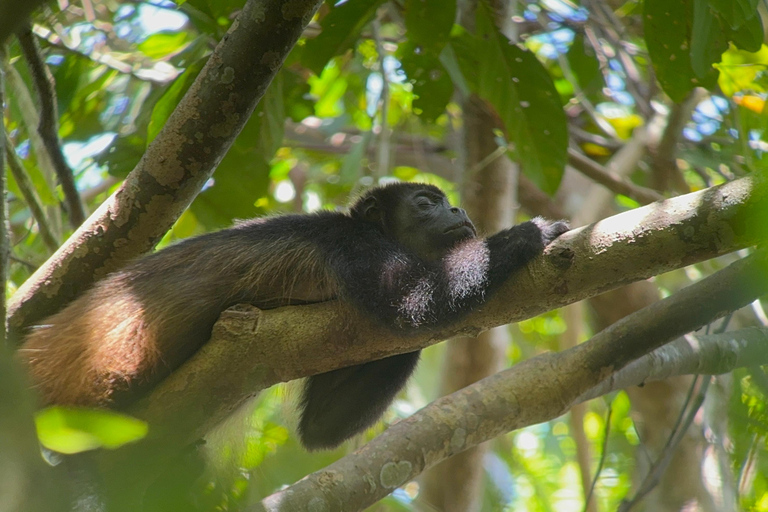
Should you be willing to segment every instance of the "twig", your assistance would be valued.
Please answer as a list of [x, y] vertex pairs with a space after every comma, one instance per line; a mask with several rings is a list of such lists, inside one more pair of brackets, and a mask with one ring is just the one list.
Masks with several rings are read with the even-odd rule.
[[38, 130], [48, 152], [65, 196], [70, 224], [73, 228], [77, 228], [85, 219], [85, 212], [78, 192], [76, 188], [72, 169], [68, 165], [63, 154], [58, 134], [58, 115], [53, 78], [43, 61], [42, 55], [28, 24], [18, 31], [18, 39], [33, 80], [40, 103], [40, 119]]
[[575, 150], [569, 148], [568, 154], [569, 160], [569, 164], [577, 170], [596, 182], [615, 192], [631, 198], [642, 204], [649, 204], [664, 199], [664, 196], [655, 191], [635, 184], [630, 181], [611, 172], [606, 169], [601, 165]]
[[[632, 500], [622, 502], [619, 508], [619, 512], [628, 512], [658, 485], [674, 454], [677, 447], [684, 437], [697, 412], [703, 403], [711, 379], [708, 375], [703, 381], [701, 375], [695, 375], [679, 415], [662, 451], [663, 456], [653, 464]], [[723, 320], [715, 334], [721, 334], [725, 331], [732, 317], [730, 312]], [[688, 409], [698, 383], [702, 382], [692, 407]], [[706, 334], [709, 334], [709, 324], [706, 329]]]
[[8, 166], [38, 226], [39, 231], [44, 243], [51, 253], [56, 251], [60, 245], [51, 229], [42, 204], [33, 184], [14, 151], [11, 141], [8, 139], [7, 134], [3, 133], [2, 140], [5, 146], [4, 154], [7, 160]]
[[575, 75], [571, 70], [569, 62], [563, 54], [558, 54], [558, 61], [564, 76], [571, 84], [573, 88], [575, 97], [579, 103], [595, 123], [603, 132], [614, 140], [618, 140], [618, 135], [615, 129], [597, 110], [587, 96], [582, 90]]
[[[3, 322], [0, 326], [0, 347], [5, 348], [8, 339], [7, 332], [7, 311], [6, 296], [8, 269], [8, 263], [10, 252], [10, 242], [9, 237], [8, 214], [6, 200], [6, 193], [7, 187], [4, 160], [3, 156], [6, 142], [4, 137], [0, 139], [0, 318]], [[0, 65], [0, 123], [4, 118], [4, 110], [3, 105], [5, 104], [4, 85], [5, 81], [3, 68]], [[0, 40], [0, 62], [6, 59], [2, 44]]]
[[[664, 455], [654, 464], [635, 495], [631, 500], [622, 502], [618, 509], [619, 512], [628, 512], [656, 487], [673, 456], [677, 447], [684, 437], [694, 418], [703, 403], [706, 396], [706, 392], [711, 381], [711, 377], [707, 376], [703, 380], [699, 391], [692, 405], [682, 421], [682, 416], [678, 418], [678, 422], [675, 427], [664, 448]], [[683, 410], [685, 410], [695, 388], [698, 383], [701, 376], [696, 376], [693, 382]], [[682, 428], [678, 428], [682, 424]]]
[[10, 254], [9, 256], [9, 260], [21, 264], [25, 266], [32, 271], [36, 270], [37, 269], [39, 265]]
[[601, 455], [589, 491], [585, 499], [584, 511], [586, 512], [593, 495], [594, 491], [605, 461], [607, 453], [610, 430], [610, 422], [612, 415], [612, 407], [610, 403], [605, 422], [604, 436]]
[[653, 157], [652, 163], [654, 188], [664, 191], [671, 188], [679, 192], [685, 193], [690, 190], [675, 162], [676, 147], [683, 130], [691, 116], [694, 109], [706, 94], [703, 89], [694, 89], [683, 102], [673, 105], [667, 117], [667, 123], [660, 141], [652, 153]]
[[571, 139], [577, 142], [588, 142], [613, 151], [620, 149], [624, 145], [622, 141], [614, 139], [609, 139], [598, 134], [594, 134], [576, 126], [569, 124], [568, 128]]

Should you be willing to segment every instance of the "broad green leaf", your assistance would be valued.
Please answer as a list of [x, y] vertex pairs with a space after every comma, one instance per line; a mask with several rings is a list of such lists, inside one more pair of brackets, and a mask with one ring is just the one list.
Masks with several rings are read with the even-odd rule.
[[178, 76], [174, 82], [157, 102], [153, 109], [151, 119], [148, 126], [146, 144], [151, 143], [160, 131], [171, 114], [194, 81], [204, 65], [207, 59], [200, 59], [191, 65], [185, 72]]
[[413, 107], [422, 110], [421, 117], [427, 121], [433, 121], [444, 112], [446, 106], [450, 100], [454, 90], [453, 83], [448, 73], [441, 63], [438, 56], [424, 50], [417, 50], [410, 41], [401, 46], [402, 52], [400, 59], [404, 71], [413, 86], [413, 94], [417, 96], [413, 103]]
[[154, 59], [159, 59], [183, 50], [190, 42], [192, 38], [190, 32], [186, 31], [178, 31], [176, 32], [159, 32], [152, 35], [138, 45], [138, 49], [149, 58]]
[[449, 76], [452, 81], [454, 86], [462, 95], [466, 96], [471, 93], [470, 86], [467, 81], [462, 72], [459, 63], [455, 50], [454, 45], [448, 44], [442, 50], [439, 58]]
[[136, 134], [126, 136], [117, 138], [107, 151], [103, 152], [95, 157], [95, 161], [100, 165], [106, 165], [110, 175], [120, 178], [125, 178], [140, 160], [146, 149], [146, 142], [145, 138]]
[[760, 16], [756, 10], [760, 0], [707, 0], [707, 2], [714, 11], [720, 14], [732, 30], [737, 30], [748, 21]]
[[448, 41], [451, 29], [454, 23], [456, 14], [456, 0], [406, 0], [404, 18], [408, 39], [414, 49], [417, 48], [425, 54], [432, 54], [436, 56]]
[[352, 47], [358, 39], [363, 28], [374, 16], [378, 7], [382, 4], [384, 0], [351, 0], [333, 7], [329, 14], [324, 17], [320, 23], [322, 31], [318, 37], [307, 41], [302, 55], [304, 64], [316, 74], [320, 74], [325, 66], [331, 58], [344, 52]]
[[713, 70], [712, 65], [720, 60], [722, 53], [729, 47], [723, 36], [723, 31], [718, 20], [709, 7], [708, 0], [694, 0], [694, 14], [691, 38], [691, 65], [695, 74], [699, 79], [706, 80]]
[[212, 178], [211, 185], [200, 193], [192, 203], [191, 208], [197, 219], [208, 229], [227, 227], [236, 219], [246, 219], [265, 212], [254, 204], [268, 193], [270, 181], [268, 164], [282, 141], [285, 116], [282, 101], [282, 81], [279, 74], [271, 85], [227, 154], [217, 168]]
[[763, 46], [760, 51], [752, 53], [731, 48], [723, 54], [721, 63], [715, 65], [720, 71], [718, 84], [725, 95], [732, 96], [738, 92], [750, 90], [757, 92], [764, 92], [765, 88], [757, 81], [768, 66], [768, 47]]
[[284, 81], [284, 102], [286, 113], [293, 121], [299, 123], [305, 118], [314, 115], [314, 102], [309, 98], [310, 91], [310, 87], [307, 81], [303, 79], [299, 74], [286, 67], [281, 70]]
[[196, 217], [207, 230], [227, 228], [237, 219], [247, 219], [265, 213], [254, 204], [260, 198], [266, 195], [269, 189], [269, 167], [265, 160], [249, 152], [244, 153], [236, 150], [230, 150], [214, 174], [210, 186], [202, 191], [195, 199], [190, 208]]
[[690, 55], [690, 36], [691, 30], [689, 23], [693, 14], [693, 5], [691, 0], [674, 1], [664, 0], [645, 0], [643, 17], [645, 38], [651, 60], [658, 79], [664, 91], [676, 102], [681, 102], [694, 87], [701, 85], [693, 70]]
[[764, 38], [764, 32], [762, 22], [759, 16], [755, 16], [745, 22], [742, 26], [737, 29], [731, 29], [726, 27], [724, 30], [727, 39], [733, 42], [734, 45], [740, 49], [751, 52], [757, 52], [761, 48]]
[[568, 140], [565, 116], [556, 90], [550, 76], [533, 54], [509, 42], [496, 28], [491, 18], [484, 8], [479, 8], [477, 15], [477, 37], [466, 34], [455, 36], [457, 53], [462, 64], [464, 77], [477, 76], [472, 86], [478, 95], [492, 106], [504, 124], [514, 154], [521, 164], [523, 171], [546, 193], [554, 193], [559, 185], [565, 166]]
[[112, 411], [54, 406], [41, 410], [36, 416], [35, 420], [38, 436], [42, 445], [51, 450], [67, 454], [72, 454], [99, 448], [113, 449], [144, 438], [149, 430], [146, 423], [135, 418]]
[[56, 89], [56, 95], [58, 102], [58, 110], [61, 114], [69, 108], [90, 68], [94, 64], [91, 60], [77, 53], [64, 53], [63, 59], [59, 65], [49, 67], [54, 77]]
[[587, 91], [593, 89], [602, 85], [600, 69], [597, 59], [593, 52], [588, 53], [584, 43], [584, 36], [578, 33], [574, 38], [573, 42], [566, 55], [571, 68], [575, 74], [581, 89]]

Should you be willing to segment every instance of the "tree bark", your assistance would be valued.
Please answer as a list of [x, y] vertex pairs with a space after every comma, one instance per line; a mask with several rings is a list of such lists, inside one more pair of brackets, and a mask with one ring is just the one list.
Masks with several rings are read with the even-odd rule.
[[319, 5], [321, 0], [301, 0], [288, 3], [276, 0], [263, 1], [249, 0], [165, 125], [123, 184], [15, 294], [9, 306], [10, 329], [19, 337], [24, 328], [56, 312], [98, 279], [148, 251], [157, 243], [199, 192], [234, 141]]

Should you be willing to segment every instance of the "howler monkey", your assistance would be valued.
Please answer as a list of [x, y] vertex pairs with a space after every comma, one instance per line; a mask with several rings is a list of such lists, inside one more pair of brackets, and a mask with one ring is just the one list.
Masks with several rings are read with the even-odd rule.
[[[399, 332], [445, 326], [479, 305], [514, 272], [542, 252], [546, 245], [568, 229], [567, 224], [536, 218], [485, 239], [477, 238], [475, 228], [463, 209], [452, 207], [440, 189], [426, 184], [398, 183], [370, 189], [353, 204], [348, 213], [325, 211], [307, 215], [289, 215], [255, 219], [224, 230], [184, 240], [137, 261], [104, 278], [82, 296], [29, 332], [19, 353], [46, 404], [110, 405], [121, 396], [136, 397], [136, 391], [151, 387], [190, 357], [211, 335], [212, 327], [222, 311], [236, 303], [250, 303], [262, 309], [336, 299], [347, 301], [381, 323]], [[413, 372], [420, 354], [416, 351], [310, 377], [304, 385], [298, 434], [308, 449], [331, 448], [375, 423]]]

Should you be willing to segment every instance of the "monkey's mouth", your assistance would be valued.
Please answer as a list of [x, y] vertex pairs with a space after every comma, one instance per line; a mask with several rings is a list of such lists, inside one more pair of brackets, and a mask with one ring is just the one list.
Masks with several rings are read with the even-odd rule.
[[454, 225], [445, 230], [443, 234], [450, 234], [458, 231], [465, 228], [469, 230], [473, 236], [476, 236], [476, 230], [473, 224], [469, 221], [465, 221]]

